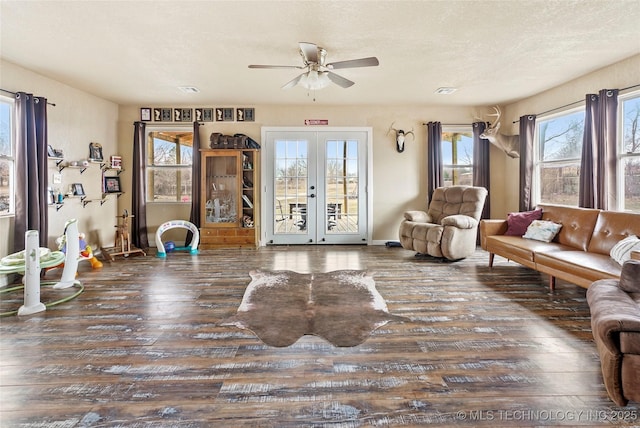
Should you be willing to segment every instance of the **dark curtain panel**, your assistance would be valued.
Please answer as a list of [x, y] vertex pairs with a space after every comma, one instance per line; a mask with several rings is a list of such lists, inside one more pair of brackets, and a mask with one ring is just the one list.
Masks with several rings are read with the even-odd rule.
[[132, 177], [132, 213], [134, 216], [131, 221], [131, 239], [133, 244], [139, 248], [144, 249], [149, 247], [147, 232], [146, 207], [146, 126], [145, 122], [135, 122], [134, 127]]
[[430, 201], [434, 190], [443, 185], [442, 147], [441, 143], [442, 133], [442, 126], [440, 122], [429, 122], [427, 125], [427, 157], [428, 177], [427, 188], [429, 201]]
[[605, 89], [596, 94], [586, 94], [586, 101], [584, 130], [582, 156], [580, 173], [579, 206], [590, 208], [607, 209], [611, 206], [615, 206], [616, 196], [615, 188], [616, 182], [616, 151], [618, 90], [609, 90]]
[[617, 133], [618, 93], [618, 89], [610, 90], [604, 89], [599, 92], [599, 111], [597, 128], [598, 142], [597, 148], [598, 158], [597, 168], [599, 175], [597, 183], [598, 189], [596, 203], [596, 207], [602, 209], [606, 210], [616, 206], [616, 185], [617, 163], [616, 155]]
[[579, 207], [592, 208], [596, 207], [598, 174], [596, 170], [596, 166], [598, 162], [597, 145], [598, 138], [596, 129], [599, 113], [598, 114], [599, 107], [598, 96], [595, 94], [587, 94], [585, 100], [585, 116], [579, 183], [579, 194], [578, 203]]
[[[201, 224], [201, 167], [200, 144], [200, 138], [199, 131], [200, 123], [194, 121], [193, 126], [193, 148], [192, 171], [192, 192], [191, 199], [192, 201], [189, 221], [197, 227], [199, 228]], [[193, 235], [191, 231], [188, 231], [185, 241], [185, 246], [190, 244]]]
[[[473, 125], [473, 181], [473, 185], [486, 188], [490, 196], [490, 144], [489, 140], [480, 138], [480, 134], [486, 129], [486, 122], [475, 122]], [[490, 218], [490, 198], [487, 197], [481, 218]]]
[[520, 190], [519, 211], [528, 211], [534, 209], [531, 195], [532, 189], [533, 174], [534, 140], [536, 120], [536, 115], [520, 116], [519, 126], [520, 154]]
[[14, 250], [18, 252], [24, 249], [25, 234], [26, 230], [39, 230], [39, 246], [48, 248], [48, 155], [47, 148], [48, 144], [47, 127], [47, 99], [22, 92], [18, 92], [15, 96], [16, 118], [16, 152], [15, 214], [14, 237]]

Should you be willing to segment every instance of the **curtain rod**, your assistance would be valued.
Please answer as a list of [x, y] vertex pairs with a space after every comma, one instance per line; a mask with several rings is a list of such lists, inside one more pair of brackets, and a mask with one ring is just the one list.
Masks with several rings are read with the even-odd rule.
[[[584, 102], [584, 99], [583, 99], [568, 104], [551, 109], [537, 114], [538, 115], [542, 115], [558, 110], [578, 104]], [[640, 84], [636, 84], [631, 86], [619, 89], [620, 92], [635, 88], [640, 87]], [[519, 122], [519, 120], [516, 120], [512, 122], [514, 124]]]
[[[134, 121], [133, 124], [134, 125], [139, 122], [144, 123], [153, 127], [187, 127], [192, 126], [195, 121], [193, 122], [184, 122], [180, 123], [172, 122], [160, 122], [140, 121]], [[203, 125], [206, 123], [202, 122], [198, 122], [199, 125]]]
[[[0, 88], [0, 91], [14, 95], [18, 94], [15, 92]], [[55, 107], [56, 105], [57, 104], [53, 103], [47, 101], [47, 104]]]

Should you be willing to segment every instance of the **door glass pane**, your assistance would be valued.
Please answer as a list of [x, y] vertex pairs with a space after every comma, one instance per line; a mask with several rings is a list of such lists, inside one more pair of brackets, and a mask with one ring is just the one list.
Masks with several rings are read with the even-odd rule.
[[326, 144], [325, 205], [325, 211], [327, 233], [358, 233], [358, 182], [359, 178], [357, 140], [328, 140]]
[[297, 234], [305, 234], [307, 229], [307, 201], [308, 173], [307, 169], [308, 161], [308, 142], [304, 140], [276, 140], [274, 159], [275, 167], [274, 182], [274, 234], [292, 233]]

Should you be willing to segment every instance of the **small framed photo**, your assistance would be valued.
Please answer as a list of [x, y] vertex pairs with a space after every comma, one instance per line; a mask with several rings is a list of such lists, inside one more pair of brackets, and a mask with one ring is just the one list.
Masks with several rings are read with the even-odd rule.
[[151, 121], [151, 108], [144, 107], [146, 108], [140, 108], [140, 113], [141, 121]]
[[89, 160], [96, 161], [102, 161], [103, 159], [102, 147], [100, 143], [90, 143], [89, 146]]
[[173, 109], [171, 108], [154, 108], [153, 111], [153, 119], [154, 121], [163, 122], [171, 122], [173, 119]]
[[213, 120], [213, 108], [197, 108], [193, 111], [195, 112], [195, 116], [194, 120], [200, 122], [212, 122]]
[[121, 156], [113, 155], [110, 158], [110, 164], [112, 169], [122, 170], [122, 160]]
[[85, 196], [85, 194], [82, 183], [73, 183], [72, 186], [73, 195], [76, 196]]
[[239, 122], [245, 122], [249, 121], [253, 122], [254, 120], [254, 108], [237, 108], [236, 111], [236, 120]]
[[55, 157], [55, 152], [52, 146], [50, 145], [48, 145], [48, 157]]
[[218, 121], [234, 121], [234, 109], [232, 108], [216, 108], [215, 111], [215, 120]]
[[104, 179], [104, 192], [107, 193], [121, 193], [121, 187], [119, 177], [115, 176], [105, 176]]

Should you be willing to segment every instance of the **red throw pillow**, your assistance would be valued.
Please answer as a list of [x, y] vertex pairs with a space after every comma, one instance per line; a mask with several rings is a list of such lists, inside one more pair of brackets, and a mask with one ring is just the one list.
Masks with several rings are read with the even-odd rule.
[[542, 217], [542, 209], [536, 209], [536, 210], [524, 212], [509, 213], [507, 219], [507, 230], [504, 235], [515, 236], [522, 236], [525, 234], [528, 227], [534, 220], [540, 220]]

